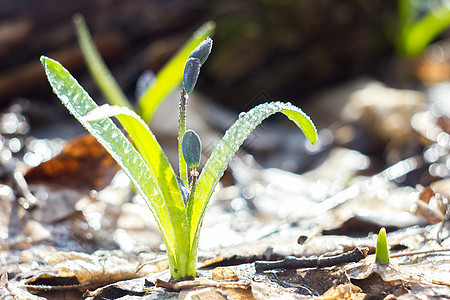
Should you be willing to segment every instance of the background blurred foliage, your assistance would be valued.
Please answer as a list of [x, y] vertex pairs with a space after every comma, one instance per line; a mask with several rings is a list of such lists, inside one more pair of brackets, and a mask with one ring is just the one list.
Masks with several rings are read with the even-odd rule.
[[[47, 53], [68, 67], [82, 82], [94, 97], [98, 96], [90, 87], [85, 65], [77, 48], [75, 34], [70, 21], [75, 12], [83, 14], [102, 55], [120, 85], [131, 95], [134, 91], [136, 80], [144, 70], [150, 69], [157, 72], [198, 26], [208, 20], [216, 21], [215, 52], [199, 81], [198, 89], [205, 92], [214, 99], [239, 110], [246, 107], [263, 89], [271, 98], [284, 99], [297, 102], [324, 88], [361, 75], [370, 75], [385, 81], [390, 69], [386, 65], [396, 54], [399, 47], [399, 25], [403, 15], [399, 9], [399, 1], [385, 0], [346, 0], [338, 1], [320, 0], [310, 1], [266, 0], [162, 1], [84, 0], [76, 1], [62, 0], [58, 2], [41, 0], [34, 1], [19, 0], [15, 1], [3, 1], [0, 16], [0, 102], [4, 103], [15, 97], [41, 97], [40, 92], [45, 92], [45, 99], [50, 95], [38, 62], [39, 55]], [[400, 0], [406, 3], [445, 3], [441, 1], [420, 1]]]

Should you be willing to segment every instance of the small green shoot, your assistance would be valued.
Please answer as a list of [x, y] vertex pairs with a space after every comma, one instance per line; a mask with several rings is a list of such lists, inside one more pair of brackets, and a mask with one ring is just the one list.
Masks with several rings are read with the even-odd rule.
[[[237, 121], [229, 128], [212, 153], [200, 173], [197, 169], [200, 161], [201, 147], [200, 138], [191, 130], [185, 130], [186, 102], [188, 98], [185, 88], [182, 88], [179, 117], [183, 119], [183, 125], [179, 133], [179, 142], [180, 178], [176, 175], [164, 152], [144, 120], [127, 107], [105, 105], [98, 107], [88, 94], [60, 63], [42, 55], [41, 60], [49, 82], [54, 92], [68, 109], [89, 132], [103, 145], [131, 179], [148, 205], [159, 226], [167, 251], [171, 276], [175, 279], [187, 279], [196, 276], [197, 251], [201, 227], [207, 205], [215, 188], [232, 158], [247, 137], [263, 120], [276, 113], [283, 113], [301, 129], [312, 144], [317, 142], [317, 132], [313, 123], [301, 109], [289, 103], [275, 102], [258, 105], [246, 113], [242, 113]], [[116, 117], [130, 137], [131, 143], [110, 118]], [[198, 48], [190, 54], [205, 53]], [[187, 173], [188, 165], [191, 170], [190, 181]]]
[[124, 93], [117, 83], [101, 57], [94, 43], [93, 42], [85, 21], [82, 15], [78, 14], [73, 17], [73, 23], [74, 23], [80, 47], [86, 62], [89, 71], [94, 80], [103, 94], [110, 104], [128, 107], [128, 108], [132, 108], [131, 104], [128, 100]]
[[[399, 31], [397, 43], [397, 49], [399, 53], [410, 57], [414, 57], [421, 54], [430, 43], [443, 31], [450, 26], [450, 7], [445, 3], [439, 3], [428, 1], [398, 0], [399, 26]], [[427, 5], [433, 6], [432, 4], [437, 4], [433, 7], [426, 8]]]
[[378, 235], [376, 249], [376, 262], [379, 263], [385, 264], [389, 264], [389, 254], [387, 241], [386, 232], [385, 228], [381, 228]]

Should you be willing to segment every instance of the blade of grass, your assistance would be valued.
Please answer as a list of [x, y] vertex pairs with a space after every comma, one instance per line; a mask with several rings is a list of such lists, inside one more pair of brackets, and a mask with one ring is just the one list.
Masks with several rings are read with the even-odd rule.
[[299, 108], [294, 106], [289, 103], [276, 102], [260, 104], [243, 115], [227, 131], [214, 150], [203, 168], [197, 182], [197, 186], [193, 200], [188, 203], [188, 217], [190, 217], [191, 239], [192, 251], [196, 251], [200, 229], [206, 207], [211, 196], [218, 182], [232, 158], [249, 134], [264, 120], [273, 114], [280, 112], [284, 114], [298, 126], [304, 133], [310, 142], [314, 144], [317, 140], [317, 133], [314, 125], [308, 116]]
[[109, 103], [116, 105], [132, 108], [132, 106], [123, 92], [117, 83], [101, 57], [96, 47], [93, 42], [90, 34], [84, 19], [80, 14], [74, 16], [73, 20], [78, 38], [79, 44], [89, 71], [102, 93]]
[[139, 191], [142, 196], [146, 201], [156, 220], [166, 244], [168, 255], [171, 265], [177, 266], [178, 264], [175, 257], [176, 245], [174, 238], [174, 229], [170, 221], [169, 213], [165, 206], [163, 196], [157, 186], [155, 180], [151, 175], [149, 168], [142, 157], [111, 119], [106, 119], [88, 122], [83, 118], [87, 113], [98, 107], [88, 94], [60, 63], [42, 55], [41, 61], [45, 69], [46, 74], [53, 91], [76, 119], [99, 141], [118, 163], [131, 179]]
[[184, 45], [158, 73], [155, 80], [150, 85], [138, 100], [138, 112], [146, 123], [149, 123], [160, 104], [181, 82], [183, 77], [183, 72], [186, 61], [191, 53], [206, 37], [211, 36], [214, 32], [215, 26], [214, 22], [210, 21], [201, 26]]
[[407, 55], [412, 57], [421, 54], [430, 43], [444, 30], [450, 25], [450, 9], [443, 5], [435, 10], [431, 11], [419, 21], [414, 24], [410, 26], [409, 30], [405, 37], [404, 46], [404, 50]]

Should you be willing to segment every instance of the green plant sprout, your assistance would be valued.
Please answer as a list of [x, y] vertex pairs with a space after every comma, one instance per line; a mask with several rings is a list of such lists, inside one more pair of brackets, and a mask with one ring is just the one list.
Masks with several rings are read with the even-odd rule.
[[378, 235], [376, 249], [376, 262], [379, 263], [385, 264], [389, 264], [389, 254], [387, 241], [386, 232], [385, 228], [381, 228]]
[[[317, 132], [310, 118], [299, 108], [289, 103], [278, 102], [264, 103], [257, 106], [245, 113], [241, 113], [235, 123], [226, 132], [199, 173], [197, 169], [200, 161], [201, 147], [200, 139], [195, 132], [188, 130], [179, 131], [181, 153], [179, 158], [184, 162], [180, 170], [191, 168], [191, 181], [188, 183], [188, 176], [182, 177], [177, 176], [158, 142], [145, 121], [133, 111], [126, 107], [106, 105], [99, 107], [65, 68], [58, 62], [42, 55], [41, 62], [53, 91], [76, 119], [103, 145], [130, 178], [148, 205], [159, 227], [166, 247], [171, 277], [175, 279], [188, 279], [196, 276], [197, 253], [200, 231], [206, 208], [215, 188], [232, 158], [247, 137], [263, 120], [280, 111], [296, 124], [304, 133], [311, 143], [317, 143]], [[193, 58], [197, 67], [192, 68], [190, 63], [185, 66], [180, 104], [180, 115], [186, 111], [187, 92], [192, 91], [204, 56], [211, 51], [212, 40], [208, 39], [193, 50], [188, 61]], [[131, 141], [125, 135], [112, 121], [111, 117], [116, 117], [129, 136]]]
[[[135, 110], [143, 118], [146, 123], [150, 122], [160, 104], [166, 99], [167, 95], [171, 93], [182, 81], [183, 68], [187, 57], [206, 37], [213, 35], [215, 28], [215, 23], [211, 21], [205, 23], [195, 31], [193, 35], [171, 59], [163, 66], [154, 79], [142, 94], [137, 101], [137, 106]], [[128, 100], [124, 93], [117, 83], [101, 57], [92, 39], [85, 21], [82, 15], [78, 14], [73, 17], [73, 21], [78, 38], [78, 42], [90, 73], [100, 90], [108, 102], [112, 105], [124, 106], [133, 109], [132, 105]]]
[[[402, 0], [398, 0], [399, 26], [397, 45], [397, 51], [402, 54], [411, 57], [413, 57], [421, 54], [430, 43], [444, 30], [450, 25], [450, 6], [445, 3], [438, 3], [435, 1], [424, 1]], [[436, 7], [424, 7], [428, 5], [429, 6], [433, 5]], [[422, 9], [425, 13], [421, 12]]]

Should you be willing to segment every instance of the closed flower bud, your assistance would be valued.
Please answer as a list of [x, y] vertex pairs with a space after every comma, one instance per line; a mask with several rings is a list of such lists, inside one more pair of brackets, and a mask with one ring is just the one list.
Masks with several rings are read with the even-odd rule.
[[197, 81], [199, 75], [200, 69], [201, 64], [199, 59], [197, 58], [189, 58], [186, 62], [184, 71], [183, 80], [183, 88], [187, 94], [190, 94], [193, 90]]
[[213, 41], [211, 38], [207, 37], [207, 39], [203, 41], [193, 50], [189, 56], [189, 58], [197, 58], [200, 60], [200, 64], [203, 65], [206, 61], [211, 51], [212, 47]]
[[189, 130], [185, 132], [182, 141], [182, 153], [185, 160], [189, 168], [193, 169], [199, 166], [201, 156], [201, 141], [198, 135], [193, 130]]

